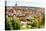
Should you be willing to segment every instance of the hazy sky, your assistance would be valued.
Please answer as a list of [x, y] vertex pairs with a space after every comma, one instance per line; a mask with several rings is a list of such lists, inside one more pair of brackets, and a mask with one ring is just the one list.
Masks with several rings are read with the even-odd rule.
[[18, 6], [37, 6], [46, 5], [46, 4], [45, 0], [39, 0], [41, 1], [37, 0], [6, 0], [7, 2], [7, 6], [14, 6], [17, 1]]

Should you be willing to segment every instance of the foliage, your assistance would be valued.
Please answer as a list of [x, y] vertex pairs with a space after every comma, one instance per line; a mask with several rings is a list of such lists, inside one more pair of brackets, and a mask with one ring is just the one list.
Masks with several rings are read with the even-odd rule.
[[[6, 17], [6, 30], [16, 30], [25, 28], [26, 29], [30, 29], [39, 28], [43, 28], [44, 26], [45, 20], [44, 22], [45, 18], [44, 14], [40, 14], [42, 15], [35, 16], [31, 16], [30, 19], [25, 19], [25, 17], [22, 17], [21, 19], [18, 17], [15, 18], [15, 19], [12, 17]], [[27, 25], [26, 26], [22, 28], [21, 20], [22, 21], [27, 22]]]
[[[15, 22], [13, 19], [11, 20], [7, 18], [6, 23], [6, 30], [15, 30], [20, 29], [20, 23], [18, 19], [16, 18]], [[11, 16], [11, 18], [12, 18], [12, 17]]]

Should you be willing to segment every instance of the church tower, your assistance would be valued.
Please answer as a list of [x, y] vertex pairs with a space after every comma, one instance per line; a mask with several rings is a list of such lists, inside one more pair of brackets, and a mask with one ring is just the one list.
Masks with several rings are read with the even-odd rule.
[[16, 7], [17, 5], [17, 1], [15, 5]]

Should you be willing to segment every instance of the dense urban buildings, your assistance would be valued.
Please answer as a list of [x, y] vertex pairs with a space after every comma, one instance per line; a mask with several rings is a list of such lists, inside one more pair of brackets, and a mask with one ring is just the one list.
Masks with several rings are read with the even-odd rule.
[[31, 16], [36, 15], [34, 16], [39, 15], [41, 15], [39, 14], [44, 13], [44, 8], [37, 7], [33, 7], [23, 6], [17, 6], [17, 4], [14, 5], [16, 6], [7, 6], [6, 11], [6, 15], [11, 16], [15, 16], [13, 15], [18, 16], [28, 16], [26, 17]]

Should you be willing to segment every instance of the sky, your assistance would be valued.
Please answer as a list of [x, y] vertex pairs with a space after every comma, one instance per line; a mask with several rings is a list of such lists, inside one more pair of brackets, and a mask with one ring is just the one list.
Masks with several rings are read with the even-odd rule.
[[[45, 7], [43, 5], [46, 5], [46, 1], [45, 0], [40, 0], [40, 1], [39, 0], [6, 0], [7, 1], [7, 4], [6, 4], [7, 6], [14, 6], [16, 2], [16, 1], [18, 6], [37, 6], [37, 7]], [[41, 6], [42, 5], [42, 6]]]

